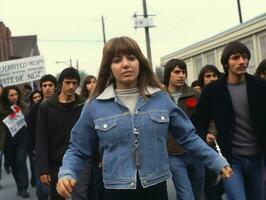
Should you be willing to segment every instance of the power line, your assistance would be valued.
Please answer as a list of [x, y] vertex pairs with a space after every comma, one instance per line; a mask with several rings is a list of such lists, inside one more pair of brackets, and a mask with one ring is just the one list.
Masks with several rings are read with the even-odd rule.
[[102, 43], [102, 40], [73, 40], [67, 39], [63, 40], [59, 39], [38, 39], [38, 41], [43, 42], [60, 42], [75, 43]]
[[[100, 40], [83, 40], [67, 39], [63, 39], [65, 40], [59, 39], [37, 39], [38, 42], [54, 42], [71, 43], [101, 43], [104, 41]], [[176, 41], [178, 40], [161, 41], [159, 40], [155, 41], [157, 40], [152, 40], [152, 43], [166, 43], [164, 44], [173, 43], [182, 43], [183, 41], [184, 40]], [[23, 38], [17, 38], [14, 40], [29, 40], [31, 39]], [[146, 41], [142, 40], [138, 40], [139, 43], [146, 43]], [[0, 39], [5, 39], [7, 38], [0, 37]], [[12, 41], [12, 38], [11, 39]]]

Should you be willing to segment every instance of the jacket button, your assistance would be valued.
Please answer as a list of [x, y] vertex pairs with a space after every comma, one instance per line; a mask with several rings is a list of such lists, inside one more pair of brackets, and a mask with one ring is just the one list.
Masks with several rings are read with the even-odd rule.
[[107, 124], [103, 124], [103, 128], [107, 128], [109, 126]]
[[133, 181], [131, 184], [130, 182], [130, 186], [132, 189], [135, 185], [135, 183]]
[[163, 116], [161, 116], [161, 120], [165, 120], [165, 117]]

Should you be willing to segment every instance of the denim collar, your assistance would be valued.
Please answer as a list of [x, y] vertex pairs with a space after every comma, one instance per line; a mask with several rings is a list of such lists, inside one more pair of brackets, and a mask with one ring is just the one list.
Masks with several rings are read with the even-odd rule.
[[[110, 85], [106, 88], [105, 89], [98, 97], [95, 98], [101, 100], [113, 99], [111, 98], [116, 98], [116, 94], [113, 84]], [[149, 85], [146, 89], [145, 94], [149, 94], [151, 95], [159, 91], [161, 91], [161, 89], [154, 87], [150, 87]]]

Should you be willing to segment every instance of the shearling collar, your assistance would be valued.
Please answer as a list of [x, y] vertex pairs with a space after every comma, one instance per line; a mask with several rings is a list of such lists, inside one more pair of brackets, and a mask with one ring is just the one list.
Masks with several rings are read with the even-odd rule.
[[[110, 85], [106, 88], [105, 89], [98, 97], [95, 98], [101, 100], [106, 100], [114, 98], [116, 98], [116, 94], [113, 84]], [[149, 85], [146, 89], [145, 93], [148, 94], [152, 95], [153, 94], [159, 91], [161, 91], [161, 89], [155, 87], [151, 87]]]

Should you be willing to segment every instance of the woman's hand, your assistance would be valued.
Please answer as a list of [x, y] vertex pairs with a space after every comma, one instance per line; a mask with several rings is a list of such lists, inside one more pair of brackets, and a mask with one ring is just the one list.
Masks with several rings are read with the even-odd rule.
[[221, 173], [220, 173], [223, 179], [227, 179], [231, 177], [233, 175], [233, 171], [230, 166], [224, 166], [226, 167], [222, 168]]
[[76, 184], [76, 180], [68, 178], [64, 178], [64, 177], [60, 179], [59, 179], [57, 183], [56, 189], [58, 193], [62, 196], [67, 199], [71, 197], [71, 194], [73, 186]]

